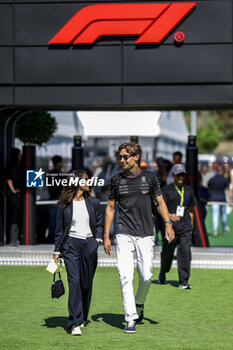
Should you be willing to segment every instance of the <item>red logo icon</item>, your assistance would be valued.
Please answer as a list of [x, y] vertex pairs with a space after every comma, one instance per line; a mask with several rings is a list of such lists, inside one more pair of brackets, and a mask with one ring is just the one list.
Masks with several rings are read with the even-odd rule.
[[61, 28], [49, 42], [49, 44], [93, 44], [100, 36], [107, 35], [140, 35], [135, 43], [160, 43], [196, 5], [196, 2], [185, 2], [183, 3], [169, 3], [139, 4], [103, 4], [86, 6], [79, 11]]
[[183, 42], [185, 38], [185, 34], [183, 32], [179, 31], [174, 34], [174, 39], [177, 43], [181, 43]]

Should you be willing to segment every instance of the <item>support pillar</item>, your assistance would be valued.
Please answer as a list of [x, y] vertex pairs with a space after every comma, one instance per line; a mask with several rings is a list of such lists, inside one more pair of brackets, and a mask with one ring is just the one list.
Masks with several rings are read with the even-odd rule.
[[72, 170], [83, 169], [84, 165], [84, 149], [82, 146], [82, 137], [80, 136], [74, 136], [74, 146], [72, 149]]
[[195, 197], [194, 210], [194, 225], [193, 242], [195, 246], [205, 247], [209, 246], [208, 236], [206, 230], [205, 223], [203, 218], [201, 206], [199, 201], [198, 188], [198, 149], [196, 145], [196, 135], [190, 135], [188, 139], [188, 145], [186, 149], [186, 165], [188, 185], [193, 189]]
[[[36, 188], [26, 188], [26, 190], [23, 199], [23, 228], [22, 232], [23, 236], [22, 244], [27, 245], [32, 245], [36, 244]], [[25, 167], [25, 184], [26, 182], [26, 176], [27, 170], [36, 170], [35, 153], [35, 146], [23, 146], [23, 156]]]

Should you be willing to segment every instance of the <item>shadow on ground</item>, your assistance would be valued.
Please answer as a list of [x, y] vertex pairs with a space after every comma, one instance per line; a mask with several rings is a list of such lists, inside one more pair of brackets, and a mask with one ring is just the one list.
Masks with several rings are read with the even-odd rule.
[[44, 320], [45, 324], [41, 325], [49, 328], [55, 328], [60, 327], [67, 331], [67, 324], [68, 318], [66, 317], [51, 317]]
[[[91, 320], [95, 322], [104, 322], [109, 325], [116, 328], [123, 329], [125, 325], [125, 321], [124, 316], [123, 314], [101, 313], [99, 314], [93, 315], [92, 314]], [[68, 318], [66, 317], [51, 317], [44, 320], [45, 323], [41, 326], [49, 328], [55, 328], [60, 327], [64, 329], [67, 333], [67, 324]], [[145, 317], [141, 324], [145, 324], [144, 323], [143, 321], [147, 321], [151, 324], [158, 324], [159, 322], [151, 320], [151, 319]]]
[[94, 322], [100, 322], [102, 321], [109, 325], [113, 327], [120, 328], [120, 329], [124, 328], [124, 323], [123, 325], [124, 319], [124, 315], [122, 314], [103, 313], [98, 314], [94, 315], [91, 317]]
[[[125, 325], [124, 315], [122, 314], [115, 314], [107, 313], [103, 313], [101, 314], [97, 314], [92, 316], [92, 320], [95, 322], [100, 322], [102, 321], [111, 326], [114, 327], [121, 329], [123, 329]], [[144, 318], [144, 320], [148, 321], [151, 324], [157, 324], [159, 323], [148, 318]], [[141, 322], [142, 324], [144, 323], [142, 322]]]
[[[164, 285], [170, 284], [172, 286], [178, 288], [179, 286], [179, 282], [178, 281], [170, 280], [166, 280], [166, 283]], [[152, 284], [156, 284], [161, 285], [157, 280], [152, 280]]]

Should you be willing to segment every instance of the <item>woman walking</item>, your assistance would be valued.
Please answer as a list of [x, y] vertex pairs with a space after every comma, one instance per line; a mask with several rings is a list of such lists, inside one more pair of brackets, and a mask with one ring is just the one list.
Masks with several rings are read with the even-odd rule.
[[72, 335], [81, 335], [81, 328], [87, 324], [87, 321], [91, 298], [92, 290], [92, 283], [97, 264], [97, 250], [103, 235], [103, 227], [102, 216], [100, 212], [100, 201], [90, 196], [89, 188], [86, 183], [88, 176], [84, 170], [76, 170], [68, 177], [68, 186], [64, 187], [58, 204], [57, 210], [54, 257], [55, 262], [62, 255], [64, 260], [68, 276], [69, 292], [68, 310], [69, 312], [68, 327], [71, 331]]

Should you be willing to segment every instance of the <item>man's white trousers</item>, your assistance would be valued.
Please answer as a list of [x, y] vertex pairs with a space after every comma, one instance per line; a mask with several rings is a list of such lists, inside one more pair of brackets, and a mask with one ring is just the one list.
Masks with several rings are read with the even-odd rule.
[[[136, 304], [144, 304], [151, 284], [151, 280], [153, 273], [153, 269], [152, 265], [153, 261], [153, 255], [154, 237], [152, 236], [142, 237], [144, 238], [122, 234], [116, 234], [117, 250], [117, 265], [121, 286], [122, 295], [125, 314], [125, 322], [139, 318], [136, 312]], [[134, 267], [133, 255], [134, 251], [136, 254], [137, 267], [139, 284], [135, 298], [134, 297], [133, 285]]]

